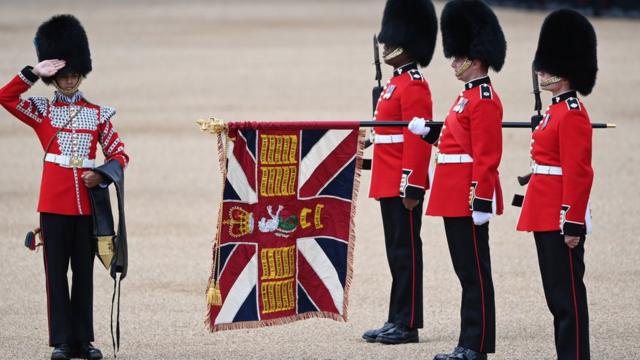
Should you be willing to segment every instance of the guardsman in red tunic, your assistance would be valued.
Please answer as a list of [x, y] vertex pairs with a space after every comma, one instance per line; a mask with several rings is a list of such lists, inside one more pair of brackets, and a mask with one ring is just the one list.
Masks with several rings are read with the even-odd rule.
[[[429, 186], [428, 167], [431, 147], [404, 127], [376, 127], [373, 139], [374, 147], [370, 191], [369, 196], [380, 201], [387, 257], [392, 277], [388, 321], [380, 328], [364, 332], [363, 337], [366, 341], [393, 344], [419, 342], [418, 329], [423, 327], [422, 264], [421, 218], [423, 198]], [[377, 103], [374, 118], [375, 122], [400, 121], [417, 117], [432, 118], [432, 105], [430, 89], [418, 66], [427, 66], [432, 58], [437, 32], [437, 20], [434, 7], [430, 0], [388, 0], [385, 9], [379, 39], [384, 45], [383, 55], [385, 63], [394, 68], [393, 75], [385, 87]]]
[[448, 58], [453, 57], [452, 67], [458, 80], [465, 82], [464, 89], [456, 99], [441, 128], [430, 126], [422, 119], [413, 119], [408, 128], [437, 147], [436, 164], [427, 211], [427, 215], [443, 217], [449, 249], [455, 271], [462, 287], [461, 316], [461, 328], [458, 344], [451, 353], [436, 355], [435, 360], [454, 359], [487, 359], [487, 353], [495, 352], [495, 314], [489, 243], [489, 221], [493, 214], [501, 214], [503, 209], [502, 196], [498, 172], [502, 151], [502, 104], [487, 74], [489, 67], [498, 72], [504, 63], [506, 52], [506, 42], [497, 18], [491, 9], [481, 1], [452, 0], [445, 5], [441, 18], [444, 54]]
[[[0, 90], [0, 104], [13, 115], [33, 129], [38, 137], [44, 151], [43, 171], [38, 208], [44, 248], [44, 260], [46, 275], [49, 328], [49, 344], [54, 348], [51, 359], [67, 359], [74, 357], [102, 359], [101, 351], [90, 344], [94, 341], [93, 324], [93, 276], [94, 248], [92, 210], [87, 188], [104, 185], [102, 176], [92, 170], [95, 166], [95, 155], [99, 143], [105, 156], [105, 162], [117, 161], [123, 169], [129, 161], [124, 146], [111, 122], [115, 109], [90, 103], [78, 89], [81, 81], [92, 69], [87, 35], [77, 19], [70, 15], [59, 15], [53, 17], [39, 27], [34, 41], [40, 62], [34, 67], [27, 66]], [[24, 98], [20, 96], [29, 90], [40, 77], [47, 84], [53, 83], [57, 89], [52, 98], [36, 97]], [[73, 272], [71, 294], [67, 278], [69, 261]]]
[[596, 35], [592, 26], [585, 17], [572, 10], [558, 10], [548, 16], [542, 26], [533, 66], [538, 73], [541, 88], [553, 94], [552, 103], [548, 108], [543, 119], [532, 133], [531, 150], [532, 175], [529, 182], [517, 227], [519, 231], [532, 231], [534, 235], [545, 296], [549, 309], [554, 317], [555, 343], [558, 358], [562, 360], [590, 359], [586, 289], [583, 280], [585, 268], [584, 259], [585, 236], [590, 227], [589, 200], [593, 177], [591, 164], [592, 152], [592, 129], [588, 113], [576, 94], [589, 95], [595, 84], [597, 70]]

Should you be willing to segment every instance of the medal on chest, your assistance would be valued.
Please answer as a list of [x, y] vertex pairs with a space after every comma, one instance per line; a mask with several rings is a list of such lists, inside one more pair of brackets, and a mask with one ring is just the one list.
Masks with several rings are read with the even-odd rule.
[[395, 85], [391, 84], [393, 85], [389, 85], [383, 96], [383, 99], [387, 100], [390, 99], [393, 93], [396, 88], [396, 85]]
[[544, 130], [548, 124], [550, 118], [550, 114], [546, 114], [541, 125], [541, 130]]
[[469, 100], [463, 97], [461, 97], [455, 106], [454, 105], [453, 111], [457, 113], [462, 113], [467, 104], [468, 104]]

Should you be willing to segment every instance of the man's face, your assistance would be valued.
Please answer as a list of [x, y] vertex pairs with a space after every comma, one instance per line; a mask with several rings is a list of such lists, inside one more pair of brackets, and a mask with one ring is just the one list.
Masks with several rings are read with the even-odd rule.
[[56, 75], [55, 80], [58, 85], [62, 90], [67, 92], [72, 91], [76, 88], [80, 79], [80, 75], [77, 73], [67, 73], [62, 75]]

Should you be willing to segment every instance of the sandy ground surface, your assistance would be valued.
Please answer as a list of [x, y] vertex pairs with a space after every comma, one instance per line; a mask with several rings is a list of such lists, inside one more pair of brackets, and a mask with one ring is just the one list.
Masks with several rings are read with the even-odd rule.
[[[359, 204], [353, 281], [348, 323], [314, 319], [271, 328], [208, 333], [203, 323], [206, 308], [204, 294], [209, 271], [220, 183], [213, 136], [199, 133], [193, 120], [213, 114], [229, 120], [365, 119], [370, 115], [371, 63], [371, 35], [378, 30], [384, 1], [218, 1], [180, 2], [144, 0], [127, 2], [4, 0], [0, 5], [0, 79], [9, 80], [22, 66], [36, 62], [32, 42], [36, 27], [53, 13], [73, 12], [83, 21], [91, 40], [94, 70], [82, 88], [89, 100], [119, 108], [116, 123], [133, 161], [127, 171], [127, 207], [130, 248], [129, 277], [123, 282], [121, 359], [325, 358], [431, 358], [435, 353], [451, 349], [457, 340], [460, 290], [449, 257], [440, 218], [425, 218], [422, 234], [424, 245], [425, 326], [419, 344], [396, 346], [369, 345], [360, 339], [361, 332], [385, 320], [390, 279], [385, 259], [378, 205], [366, 197], [370, 174], [364, 173]], [[618, 122], [618, 130], [595, 131], [593, 163], [596, 175], [592, 196], [596, 230], [587, 240], [586, 255], [592, 358], [640, 358], [639, 247], [634, 231], [640, 214], [637, 179], [640, 172], [640, 113], [636, 92], [640, 82], [638, 67], [640, 21], [601, 19], [593, 21], [599, 38], [599, 77], [594, 93], [584, 100], [594, 122]], [[4, 111], [0, 111], [0, 274], [0, 358], [29, 359], [48, 358], [45, 290], [41, 253], [29, 253], [21, 244], [25, 232], [35, 225], [42, 153], [33, 132]], [[497, 317], [497, 359], [550, 359], [554, 357], [552, 321], [544, 300], [532, 235], [514, 232], [518, 210], [509, 206], [505, 215], [490, 224]], [[503, 101], [506, 120], [528, 120], [532, 106], [529, 68], [544, 14], [497, 9], [508, 41], [508, 56], [503, 71], [492, 78]], [[520, 191], [514, 177], [527, 171], [529, 133], [525, 130], [505, 130], [501, 171], [506, 198]], [[424, 70], [434, 95], [434, 112], [441, 120], [462, 85], [455, 80], [439, 44], [431, 66]], [[112, 283], [105, 270], [95, 265], [95, 343], [111, 358], [108, 322]], [[49, 95], [52, 90], [39, 83], [30, 94]]]

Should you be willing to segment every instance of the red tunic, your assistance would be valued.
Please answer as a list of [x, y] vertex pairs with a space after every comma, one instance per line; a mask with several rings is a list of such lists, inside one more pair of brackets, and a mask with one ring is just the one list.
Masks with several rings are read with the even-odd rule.
[[426, 213], [433, 216], [454, 217], [471, 216], [471, 211], [492, 212], [502, 214], [503, 208], [502, 191], [500, 186], [498, 169], [502, 152], [502, 119], [503, 111], [501, 101], [491, 85], [488, 76], [465, 84], [465, 89], [458, 97], [447, 115], [440, 134], [438, 149], [440, 154], [469, 154], [474, 161], [465, 163], [441, 163], [436, 165], [432, 187]]
[[[412, 133], [405, 127], [375, 127], [375, 136], [402, 135], [403, 141], [394, 143], [374, 143], [374, 147], [370, 191], [368, 196], [372, 198], [401, 197], [407, 197], [415, 199], [422, 199], [426, 190], [429, 188], [428, 167], [431, 151], [431, 147], [418, 136]], [[416, 64], [409, 64], [394, 70], [394, 75], [385, 87], [377, 103], [374, 121], [408, 121], [415, 117], [421, 117], [427, 119], [432, 119], [432, 103], [430, 90], [428, 84], [418, 69]]]
[[[129, 159], [124, 150], [124, 145], [110, 122], [115, 113], [115, 109], [90, 103], [78, 92], [70, 98], [56, 91], [52, 100], [42, 97], [30, 97], [24, 100], [21, 96], [39, 79], [31, 72], [31, 68], [27, 67], [0, 90], [0, 104], [20, 120], [34, 129], [44, 150], [51, 154], [88, 159], [95, 159], [97, 144], [101, 145], [105, 158], [105, 162], [116, 159], [125, 169]], [[46, 161], [43, 166], [38, 211], [43, 212], [70, 215], [91, 215], [91, 207], [87, 189], [82, 181], [81, 177], [86, 168], [64, 167], [56, 163]], [[67, 123], [70, 117], [71, 106], [77, 111], [77, 115], [60, 131], [61, 127]]]
[[562, 230], [564, 234], [577, 236], [585, 234], [585, 219], [593, 178], [593, 171], [591, 166], [592, 148], [592, 129], [588, 114], [582, 103], [577, 98], [577, 94], [572, 91], [553, 98], [553, 103], [548, 109], [544, 118], [532, 134], [531, 158], [536, 164], [561, 167], [562, 175], [533, 174], [528, 185], [517, 228], [521, 231], [555, 231]]

